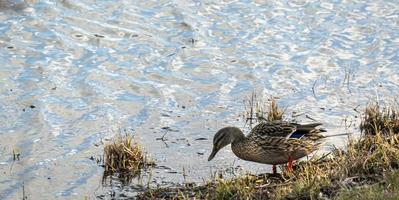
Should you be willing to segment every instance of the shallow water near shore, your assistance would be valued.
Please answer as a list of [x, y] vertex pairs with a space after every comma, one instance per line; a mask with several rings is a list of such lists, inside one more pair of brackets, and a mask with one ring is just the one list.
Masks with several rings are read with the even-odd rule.
[[[103, 168], [94, 160], [102, 156], [102, 141], [124, 130], [132, 131], [157, 165], [149, 174], [134, 183], [166, 186], [186, 182], [202, 182], [210, 178], [215, 170], [228, 171], [236, 168], [254, 173], [271, 171], [270, 166], [242, 161], [236, 158], [228, 148], [219, 152], [212, 162], [206, 161], [211, 149], [213, 134], [222, 127], [229, 125], [244, 128], [245, 122], [242, 116], [244, 109], [243, 102], [254, 90], [266, 100], [271, 95], [278, 97], [280, 106], [284, 108], [289, 119], [304, 122], [321, 121], [328, 134], [358, 131], [359, 113], [370, 100], [393, 101], [399, 88], [399, 4], [395, 1], [331, 1], [322, 3], [314, 1], [261, 2], [238, 1], [217, 3], [190, 1], [144, 1], [140, 3], [105, 1], [98, 2], [84, 1], [0, 1], [0, 86], [0, 199], [22, 199], [23, 189], [28, 199], [44, 199], [111, 198], [110, 190], [118, 197], [134, 194], [138, 189], [135, 184], [122, 189], [117, 182], [110, 186], [101, 186]], [[345, 137], [329, 138], [323, 151], [327, 151], [333, 145], [342, 147]], [[13, 161], [13, 150], [20, 153], [20, 161]]]

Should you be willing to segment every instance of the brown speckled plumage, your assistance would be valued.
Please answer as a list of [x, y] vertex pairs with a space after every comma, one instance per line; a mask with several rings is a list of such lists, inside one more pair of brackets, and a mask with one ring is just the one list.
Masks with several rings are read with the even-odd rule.
[[[220, 149], [231, 143], [232, 149], [236, 156], [242, 159], [255, 162], [274, 165], [287, 163], [290, 159], [297, 160], [307, 155], [320, 148], [322, 141], [325, 137], [319, 133], [325, 130], [314, 128], [322, 124], [318, 123], [303, 125], [280, 121], [276, 121], [272, 122], [262, 123], [254, 127], [248, 135], [245, 137], [241, 130], [235, 127], [227, 127], [223, 128], [216, 133], [214, 137], [214, 145], [213, 150], [208, 160], [211, 160]], [[298, 138], [291, 138], [295, 136]]]

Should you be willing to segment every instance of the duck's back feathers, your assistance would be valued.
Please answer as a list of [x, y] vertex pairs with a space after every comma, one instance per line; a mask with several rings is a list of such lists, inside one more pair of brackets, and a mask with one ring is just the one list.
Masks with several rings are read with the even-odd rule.
[[274, 121], [272, 122], [264, 122], [257, 125], [253, 128], [248, 136], [251, 137], [272, 137], [295, 138], [302, 138], [303, 136], [308, 134], [313, 131], [324, 132], [326, 131], [323, 129], [316, 129], [316, 127], [322, 125], [322, 123], [300, 124], [281, 121]]
[[291, 134], [295, 132], [297, 130], [296, 125], [292, 124], [288, 122], [278, 121], [274, 121], [272, 122], [264, 122], [257, 125], [252, 129], [248, 136], [249, 137], [278, 137], [289, 138]]

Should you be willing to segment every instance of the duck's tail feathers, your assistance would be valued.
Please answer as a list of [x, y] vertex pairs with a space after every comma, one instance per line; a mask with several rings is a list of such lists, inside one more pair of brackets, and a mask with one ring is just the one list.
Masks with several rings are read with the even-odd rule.
[[316, 129], [314, 128], [323, 124], [321, 123], [311, 123], [309, 124], [294, 124], [296, 125], [296, 129], [302, 131], [309, 131], [313, 129]]
[[345, 136], [352, 134], [350, 133], [339, 133], [339, 134], [325, 135], [324, 135], [326, 138], [329, 137]]
[[322, 132], [326, 132], [326, 130], [324, 129], [318, 129], [315, 127], [322, 125], [322, 123], [312, 123], [310, 124], [302, 124], [304, 125], [299, 124], [295, 124], [296, 128], [296, 129], [292, 134], [287, 137], [292, 138], [300, 138], [306, 135], [311, 134], [315, 132], [319, 133]]

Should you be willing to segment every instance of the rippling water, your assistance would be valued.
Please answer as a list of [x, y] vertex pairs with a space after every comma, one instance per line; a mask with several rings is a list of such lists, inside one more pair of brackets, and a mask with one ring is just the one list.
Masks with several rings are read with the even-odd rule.
[[[101, 186], [102, 168], [89, 158], [102, 155], [102, 141], [113, 136], [121, 129], [133, 129], [143, 146], [158, 165], [150, 178], [151, 184], [181, 183], [185, 181], [201, 182], [209, 178], [211, 171], [228, 169], [239, 165], [245, 171], [262, 172], [271, 170], [269, 166], [239, 161], [228, 149], [220, 152], [214, 161], [207, 162], [213, 135], [219, 128], [227, 125], [244, 126], [243, 119], [239, 116], [244, 110], [243, 99], [254, 90], [266, 97], [271, 95], [279, 97], [280, 105], [287, 108], [287, 113], [300, 122], [308, 122], [310, 117], [322, 122], [329, 133], [346, 131], [344, 125], [358, 122], [359, 111], [371, 99], [380, 98], [388, 101], [394, 98], [399, 88], [399, 5], [397, 1], [292, 1], [239, 1], [218, 3], [202, 1], [74, 1], [0, 0], [0, 142], [0, 199], [22, 199], [22, 187], [29, 199], [79, 199], [107, 194], [111, 188]], [[20, 160], [13, 162], [12, 150], [22, 153]], [[337, 145], [343, 144], [341, 137], [328, 142]], [[166, 142], [156, 139], [165, 134]], [[350, 131], [357, 131], [352, 124]]]

